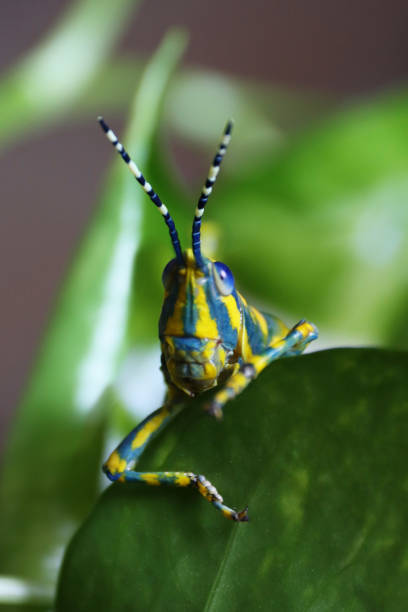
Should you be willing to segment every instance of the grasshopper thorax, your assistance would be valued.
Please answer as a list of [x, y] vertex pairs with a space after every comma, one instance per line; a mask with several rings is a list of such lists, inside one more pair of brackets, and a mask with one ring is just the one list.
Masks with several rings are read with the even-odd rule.
[[191, 249], [187, 249], [183, 255], [183, 265], [176, 259], [171, 260], [164, 269], [163, 280], [165, 295], [159, 322], [159, 333], [165, 366], [172, 382], [187, 393], [192, 395], [213, 387], [217, 385], [219, 377], [234, 364], [241, 320], [241, 307], [232, 274], [225, 264], [202, 256], [199, 266]]

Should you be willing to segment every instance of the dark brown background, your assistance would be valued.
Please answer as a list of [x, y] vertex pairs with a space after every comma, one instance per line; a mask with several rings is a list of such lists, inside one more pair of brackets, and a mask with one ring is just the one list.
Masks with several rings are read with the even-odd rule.
[[[117, 51], [148, 53], [155, 48], [169, 26], [182, 25], [190, 32], [190, 43], [185, 62], [209, 67], [291, 88], [330, 92], [339, 100], [374, 92], [399, 83], [406, 79], [408, 71], [408, 3], [404, 0], [385, 1], [375, 0], [334, 1], [322, 0], [253, 0], [239, 3], [228, 0], [193, 2], [189, 0], [151, 0], [145, 2], [129, 25]], [[2, 346], [1, 356], [0, 441], [4, 434], [6, 425], [19, 397], [55, 295], [75, 244], [89, 215], [97, 193], [100, 177], [110, 157], [110, 149], [100, 146], [100, 135], [93, 124], [85, 127], [71, 123], [11, 147], [0, 157], [0, 177], [2, 212], [0, 243], [1, 310], [0, 315]], [[2, 0], [0, 27], [0, 69], [5, 70], [22, 56], [53, 24], [68, 2], [51, 0]], [[186, 174], [190, 170], [186, 159]]]

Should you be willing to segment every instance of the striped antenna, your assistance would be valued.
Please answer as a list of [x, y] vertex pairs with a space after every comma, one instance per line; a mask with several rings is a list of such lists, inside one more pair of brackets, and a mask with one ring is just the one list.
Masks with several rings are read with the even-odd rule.
[[170, 236], [177, 260], [180, 264], [184, 264], [184, 262], [179, 239], [175, 224], [166, 207], [152, 187], [146, 180], [142, 173], [126, 151], [122, 144], [118, 140], [117, 136], [115, 134], [106, 123], [102, 117], [98, 117], [98, 121], [100, 124], [108, 139], [112, 144], [125, 162], [129, 169], [151, 200], [157, 207], [162, 215], [169, 229]]
[[209, 171], [205, 184], [203, 187], [195, 212], [192, 231], [192, 247], [196, 262], [199, 267], [203, 267], [203, 261], [201, 253], [201, 238], [200, 234], [201, 226], [201, 220], [208, 198], [212, 191], [214, 185], [224, 156], [231, 138], [231, 133], [233, 126], [233, 121], [229, 120], [225, 127], [222, 139]]

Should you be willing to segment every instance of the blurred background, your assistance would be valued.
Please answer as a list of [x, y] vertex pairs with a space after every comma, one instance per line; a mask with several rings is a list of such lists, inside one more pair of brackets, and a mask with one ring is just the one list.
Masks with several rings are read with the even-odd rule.
[[[152, 0], [140, 4], [128, 19], [114, 45], [114, 57], [136, 58], [139, 63], [152, 53], [169, 27], [175, 25], [184, 27], [190, 37], [182, 66], [217, 71], [232, 77], [271, 86], [277, 91], [299, 97], [298, 113], [290, 112], [285, 116], [285, 102], [276, 114], [276, 125], [289, 130], [298, 129], [338, 107], [352, 104], [357, 98], [374, 96], [404, 83], [408, 72], [407, 4], [403, 0], [390, 2], [362, 0], [347, 3], [266, 1], [254, 0], [249, 4], [226, 1], [196, 3], [180, 0], [170, 3]], [[38, 129], [3, 146], [0, 167], [2, 206], [0, 276], [2, 280], [1, 323], [2, 328], [0, 426], [3, 435], [20, 395], [54, 299], [74, 249], [90, 217], [106, 166], [111, 161], [112, 152], [103, 140], [93, 120], [75, 117], [69, 110], [51, 129]], [[0, 27], [1, 46], [0, 65], [4, 75], [50, 32], [71, 2], [44, 0], [39, 2], [3, 0]], [[172, 142], [180, 174], [195, 198], [206, 170], [210, 147], [193, 147], [173, 129]], [[120, 132], [126, 113], [124, 102], [108, 117]], [[220, 130], [219, 120], [211, 134]]]
[[[401, 1], [295, 2], [252, 0], [251, 4], [219, 0], [202, 3], [124, 0], [39, 1], [3, 0], [0, 24], [0, 182], [2, 193], [1, 254], [1, 336], [0, 443], [8, 442], [0, 488], [0, 546], [5, 553], [0, 568], [0, 601], [22, 600], [21, 583], [2, 582], [2, 575], [21, 576], [46, 590], [29, 590], [29, 599], [49, 602], [64, 546], [100, 492], [100, 457], [139, 415], [160, 404], [163, 388], [160, 380], [157, 326], [161, 297], [160, 271], [172, 254], [163, 223], [106, 142], [94, 118], [102, 113], [118, 134], [174, 215], [184, 246], [191, 227], [193, 209], [227, 116], [236, 119], [234, 137], [205, 218], [205, 247], [231, 266], [241, 290], [252, 302], [282, 316], [290, 326], [304, 316], [317, 324], [322, 335], [315, 348], [366, 345], [406, 349], [408, 226], [408, 68], [408, 3]], [[8, 428], [18, 403], [22, 406], [14, 428]], [[28, 503], [31, 522], [24, 520]]]

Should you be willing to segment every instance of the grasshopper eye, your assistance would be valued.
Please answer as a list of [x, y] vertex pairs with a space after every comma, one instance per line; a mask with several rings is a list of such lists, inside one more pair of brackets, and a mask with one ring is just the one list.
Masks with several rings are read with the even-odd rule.
[[168, 262], [163, 271], [162, 276], [162, 282], [165, 289], [167, 289], [170, 285], [175, 271], [177, 267], [177, 262], [176, 258], [175, 258]]
[[214, 273], [214, 278], [216, 286], [218, 290], [223, 296], [227, 296], [231, 294], [234, 289], [234, 279], [233, 275], [231, 271], [224, 263], [220, 262], [215, 262], [213, 267]]

